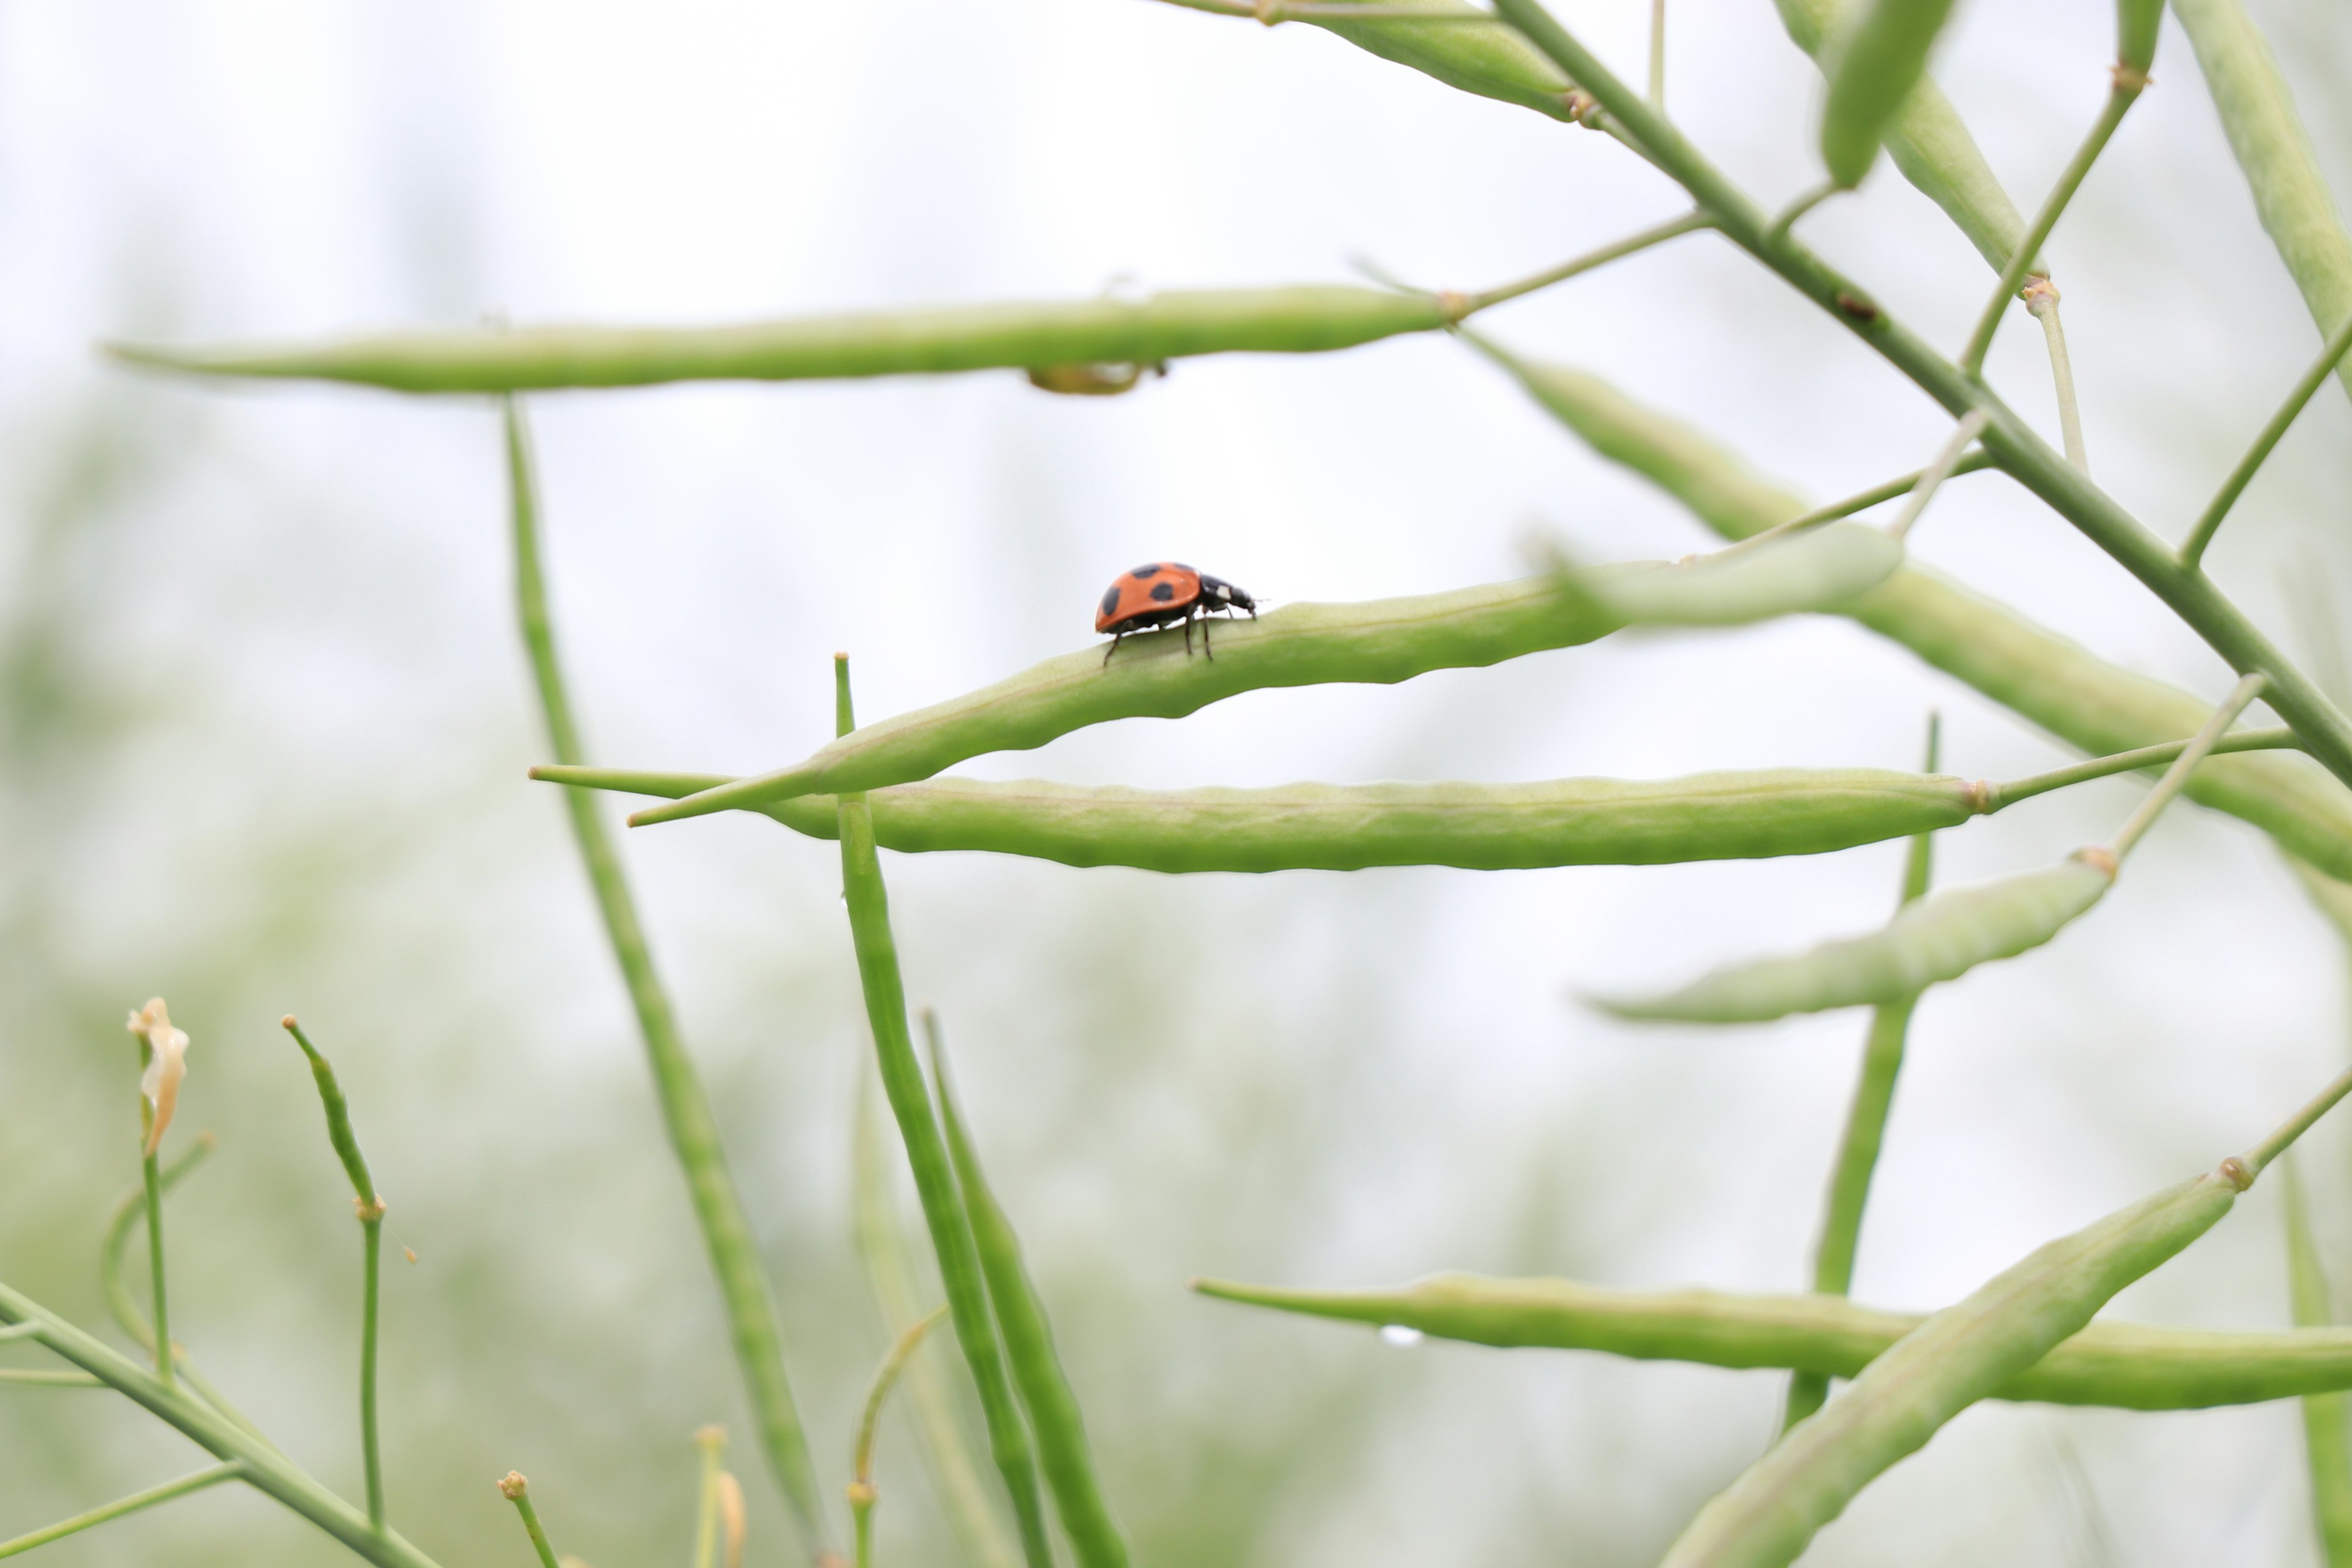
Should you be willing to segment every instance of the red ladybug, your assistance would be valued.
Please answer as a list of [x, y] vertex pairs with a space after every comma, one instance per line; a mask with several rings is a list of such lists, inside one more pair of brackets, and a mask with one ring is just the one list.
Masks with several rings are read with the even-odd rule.
[[1255, 620], [1257, 609], [1254, 599], [1240, 588], [1180, 563], [1161, 562], [1144, 564], [1121, 574], [1104, 594], [1097, 609], [1096, 631], [1112, 633], [1115, 640], [1106, 653], [1105, 666], [1127, 634], [1183, 622], [1189, 658], [1192, 624], [1196, 617], [1201, 618], [1203, 648], [1211, 658], [1207, 616], [1213, 612], [1247, 611]]

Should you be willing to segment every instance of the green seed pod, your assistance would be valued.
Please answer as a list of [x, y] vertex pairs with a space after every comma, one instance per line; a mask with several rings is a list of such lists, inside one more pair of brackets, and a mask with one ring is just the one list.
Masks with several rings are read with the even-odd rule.
[[[1332, 1320], [1412, 1328], [1435, 1337], [1498, 1347], [1566, 1349], [1727, 1367], [1786, 1369], [1848, 1380], [1927, 1321], [1926, 1316], [1874, 1310], [1829, 1295], [1741, 1295], [1698, 1289], [1645, 1291], [1602, 1289], [1570, 1280], [1444, 1274], [1399, 1289], [1359, 1291], [1299, 1290], [1210, 1280], [1194, 1281], [1194, 1289], [1214, 1298]], [[2098, 1320], [1985, 1395], [1998, 1400], [2152, 1410], [2206, 1408], [2352, 1390], [2352, 1328], [2324, 1328], [2245, 1332], [2168, 1328]]]
[[1829, 83], [1819, 141], [1823, 162], [1834, 184], [1846, 190], [1857, 186], [1872, 166], [1885, 134], [1906, 100], [1925, 76], [1929, 52], [1950, 16], [1953, 0], [1863, 0], [1843, 21], [1823, 52], [1822, 68]]
[[1594, 640], [1627, 625], [1628, 616], [1610, 607], [1619, 595], [1664, 617], [1717, 625], [1843, 603], [1865, 573], [1892, 566], [1884, 544], [1835, 535], [1822, 543], [1798, 538], [1755, 550], [1739, 571], [1721, 571], [1714, 556], [1559, 571], [1540, 577], [1441, 594], [1348, 605], [1293, 604], [1252, 620], [1215, 623], [1213, 658], [1196, 656], [1186, 632], [1171, 629], [1127, 637], [1113, 658], [1092, 650], [1066, 655], [967, 696], [860, 728], [795, 765], [635, 815], [633, 826], [668, 821], [722, 809], [760, 806], [799, 795], [855, 793], [930, 777], [958, 762], [991, 752], [1031, 749], [1082, 727], [1129, 717], [1177, 718], [1244, 690], [1327, 683], [1392, 684], [1436, 668], [1472, 668]]
[[1660, 1568], [1785, 1568], [1869, 1481], [1924, 1445], [1950, 1418], [2042, 1360], [2058, 1344], [2081, 1331], [2106, 1300], [2192, 1243], [2225, 1215], [2250, 1178], [2233, 1161], [2180, 1184], [2042, 1247], [1958, 1304], [1936, 1314], [1867, 1366], [1843, 1394], [1798, 1426], [1703, 1509], [1663, 1558]]
[[1598, 1000], [1597, 1005], [1622, 1018], [1719, 1023], [1766, 1021], [1793, 1014], [1860, 1005], [1883, 1005], [1915, 995], [1933, 984], [1954, 979], [1977, 965], [2039, 947], [2099, 900], [2114, 879], [2114, 862], [2104, 851], [2085, 850], [2056, 867], [1985, 883], [1946, 890], [1905, 907], [1885, 928], [1863, 937], [1828, 942], [1806, 953], [1729, 966], [1661, 997], [1638, 1000]]
[[[1460, 90], [1530, 108], [1563, 121], [1573, 118], [1568, 99], [1571, 85], [1549, 60], [1513, 28], [1446, 19], [1427, 23], [1394, 18], [1358, 21], [1315, 17], [1316, 24], [1367, 52], [1421, 71]], [[1463, 0], [1402, 0], [1403, 4], [1443, 18], [1481, 14]], [[1381, 10], [1393, 12], [1401, 5], [1382, 0]]]
[[341, 381], [414, 393], [473, 393], [648, 384], [680, 381], [826, 379], [1096, 363], [1154, 364], [1176, 357], [1232, 352], [1320, 353], [1448, 325], [1447, 309], [1435, 299], [1351, 286], [1305, 286], [1278, 289], [1170, 292], [1134, 301], [1111, 300], [992, 305], [802, 318], [730, 327], [664, 329], [545, 327], [495, 331], [389, 333], [311, 343], [181, 350], [112, 344], [109, 352], [131, 363], [213, 375]]
[[2164, 0], [2117, 0], [2117, 63], [2120, 71], [2128, 72], [2144, 79], [2151, 66], [2164, 9]]
[[[1983, 810], [1983, 787], [1954, 777], [1849, 769], [1723, 773], [1658, 781], [1575, 779], [1521, 784], [1295, 784], [1262, 789], [1208, 788], [1161, 792], [1020, 781], [1003, 783], [946, 777], [870, 792], [868, 801], [877, 843], [901, 852], [973, 850], [1027, 856], [1080, 867], [1119, 865], [1171, 873], [1344, 869], [1412, 865], [1500, 869], [1602, 864], [1654, 864], [1822, 853], [1953, 826]], [[719, 776], [551, 767], [532, 770], [541, 780], [677, 798], [728, 781]], [[754, 808], [812, 837], [833, 837], [833, 795], [803, 795]]]
[[1903, 544], [1881, 531], [1853, 522], [1833, 523], [1738, 546], [1676, 566], [1661, 565], [1621, 577], [1601, 592], [1606, 602], [1630, 624], [1676, 626], [1738, 626], [1786, 614], [1828, 610], [1845, 605], [1885, 580], [1904, 561]]
[[[2180, 689], [2105, 662], [2079, 644], [1922, 565], [1906, 564], [1843, 613], [2090, 755], [2119, 752], [2190, 734], [2210, 706]], [[1802, 514], [1807, 505], [1689, 424], [1633, 401], [1600, 378], [1580, 371], [1518, 359], [1488, 344], [1482, 344], [1538, 402], [1599, 453], [1659, 484], [1722, 537], [1740, 540]], [[2287, 851], [2339, 879], [2352, 883], [2352, 795], [2309, 757], [2273, 752], [2215, 759], [2200, 767], [2185, 792], [2195, 801], [2242, 818], [2270, 835]], [[2352, 302], [2352, 260], [2347, 260], [2346, 299]]]

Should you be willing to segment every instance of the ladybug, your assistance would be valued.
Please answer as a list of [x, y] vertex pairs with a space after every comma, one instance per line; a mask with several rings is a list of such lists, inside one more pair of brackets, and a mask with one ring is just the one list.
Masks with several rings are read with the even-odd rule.
[[1213, 612], [1243, 610], [1256, 617], [1255, 601], [1242, 589], [1181, 563], [1161, 562], [1144, 564], [1121, 574], [1104, 594], [1098, 605], [1095, 624], [1097, 633], [1111, 632], [1115, 638], [1105, 657], [1106, 667], [1125, 635], [1183, 622], [1189, 658], [1192, 620], [1201, 618], [1203, 647], [1211, 658], [1207, 616]]

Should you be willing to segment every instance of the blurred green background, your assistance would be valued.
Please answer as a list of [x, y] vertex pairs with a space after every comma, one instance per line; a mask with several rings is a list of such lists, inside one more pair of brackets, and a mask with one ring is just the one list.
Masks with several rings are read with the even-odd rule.
[[[698, 1424], [732, 1428], [759, 1564], [789, 1561], [788, 1530], [749, 1439], [711, 1285], [557, 801], [522, 772], [542, 755], [509, 616], [496, 420], [485, 405], [306, 389], [211, 393], [106, 368], [99, 338], [210, 339], [478, 319], [695, 321], [846, 307], [1345, 277], [1352, 253], [1433, 286], [1498, 281], [1674, 212], [1674, 194], [1607, 141], [1450, 91], [1301, 26], [1269, 31], [1126, 0], [856, 7], [221, 4], [0, 7], [0, 1278], [95, 1327], [97, 1234], [136, 1175], [133, 1006], [160, 992], [194, 1040], [175, 1142], [208, 1128], [222, 1150], [172, 1204], [174, 1331], [297, 1458], [352, 1495], [358, 1244], [305, 1071], [275, 1022], [293, 1010], [338, 1064], [391, 1211], [384, 1406], [393, 1518], [448, 1568], [525, 1560], [493, 1479], [523, 1468], [560, 1547], [602, 1568], [685, 1557]], [[887, 859], [910, 990], [941, 1007], [977, 1132], [1050, 1304], [1119, 1510], [1146, 1564], [1644, 1563], [1773, 1431], [1777, 1376], [1421, 1344], [1194, 1300], [1189, 1276], [1374, 1285], [1448, 1268], [1795, 1289], [1863, 1029], [1853, 1016], [1717, 1034], [1628, 1029], [1570, 1001], [1878, 921], [1895, 896], [1897, 846], [1800, 865], [1180, 879], [958, 857]], [[1412, 340], [1321, 359], [1195, 361], [1122, 400], [1053, 399], [1014, 378], [551, 396], [535, 402], [560, 627], [593, 754], [617, 765], [748, 771], [797, 758], [830, 733], [829, 652], [850, 649], [866, 716], [936, 700], [1082, 643], [1099, 584], [1137, 559], [1190, 559], [1273, 601], [1409, 593], [1510, 575], [1531, 521], [1604, 558], [1702, 549], [1696, 524], [1570, 442], [1459, 344]], [[2184, 809], [2167, 818], [2116, 898], [2049, 949], [1937, 993], [1917, 1019], [1855, 1287], [1874, 1305], [1941, 1305], [2033, 1245], [2257, 1137], [2345, 1057], [2341, 951], [2265, 844], [2238, 823]], [[1807, 621], [1718, 635], [1631, 638], [1396, 688], [1255, 693], [1182, 722], [1114, 725], [971, 771], [1155, 784], [1667, 773], [1789, 763], [1911, 765], [1927, 709], [1944, 709], [1948, 768], [2000, 778], [2053, 763], [2058, 750], [1852, 625]], [[733, 817], [633, 833], [624, 847], [772, 1272], [829, 1500], [884, 1336], [850, 1249], [848, 1162], [866, 1042], [831, 847]], [[2143, 101], [2052, 245], [2100, 479], [2177, 535], [2315, 341], [2259, 229], [2176, 30]], [[2189, 1415], [1977, 1409], [1874, 1489], [1813, 1550], [1819, 1564], [2313, 1563], [2294, 1409]], [[1917, 465], [1941, 437], [1937, 413], [1728, 249], [1698, 238], [1496, 313], [1504, 342], [1604, 373], [1825, 499]], [[2124, 661], [2219, 696], [2226, 672], [2089, 545], [1990, 475], [1961, 482], [1913, 540], [1922, 555]], [[2105, 92], [2107, 9], [1978, 0], [1939, 70], [2012, 193], [2038, 196]], [[1674, 0], [1670, 101], [1701, 142], [1768, 197], [1808, 184], [1815, 79], [1761, 0]], [[194, 1451], [109, 1394], [0, 1387], [0, 1539], [179, 1472]], [[2352, 416], [2324, 388], [2210, 558], [2232, 594], [2292, 634], [2283, 582], [2343, 593]], [[1808, 232], [1937, 342], [1958, 342], [1990, 280], [1935, 211], [1885, 170]], [[44, 1549], [47, 1564], [329, 1563], [340, 1551], [261, 1500], [226, 1489]], [[2274, 1190], [2118, 1304], [2155, 1321], [2252, 1326], [2287, 1321]], [[2321, 0], [2257, 0], [2340, 192], [2352, 174], [2352, 14]], [[1940, 874], [1959, 880], [2039, 863], [2111, 830], [2140, 786], [2105, 783], [1944, 837]], [[895, 1420], [880, 1459], [882, 1561], [946, 1563], [953, 1549]], [[2333, 1262], [2343, 1258], [2352, 1156], [2331, 1136], [2306, 1151]], [[1639, 59], [1646, 6], [1571, 0], [1560, 13], [1622, 62]], [[2018, 324], [1990, 371], [2046, 421], [2047, 370]]]

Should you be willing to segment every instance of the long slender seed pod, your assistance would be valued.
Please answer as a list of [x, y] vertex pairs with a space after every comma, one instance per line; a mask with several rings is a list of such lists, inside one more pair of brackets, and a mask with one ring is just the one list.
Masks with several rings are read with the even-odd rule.
[[[1821, 853], [1956, 825], [1982, 811], [1989, 786], [1953, 777], [1865, 769], [1731, 772], [1657, 781], [1580, 779], [1526, 784], [1319, 784], [1162, 791], [946, 777], [871, 792], [867, 800], [877, 844], [902, 852], [971, 850], [1023, 855], [1080, 867], [1119, 865], [1171, 873], [1344, 870], [1417, 864], [1496, 870], [1591, 864], [1647, 864]], [[554, 783], [677, 798], [729, 783], [724, 775], [538, 767], [531, 776]], [[836, 796], [808, 795], [755, 808], [802, 834], [828, 839], [836, 834]]]
[[961, 1110], [933, 1012], [923, 1014], [941, 1121], [979, 1250], [980, 1260], [1017, 1388], [1035, 1434], [1040, 1461], [1064, 1531], [1082, 1568], [1127, 1568], [1129, 1549], [1102, 1490], [1077, 1400], [1061, 1363], [1046, 1312], [1031, 1279], [1017, 1235], [993, 1194]]
[[[593, 802], [574, 793], [565, 802], [573, 836], [638, 1026], [666, 1133], [678, 1164], [710, 1264], [763, 1455], [814, 1561], [828, 1556], [828, 1526], [783, 1354], [781, 1322], [719, 1137], [709, 1098], [682, 1038], [614, 843]], [[584, 749], [559, 656], [541, 561], [539, 492], [527, 426], [520, 405], [509, 398], [502, 408], [518, 622], [551, 748], [563, 763], [584, 763]]]
[[1953, 0], [1858, 0], [1822, 51], [1822, 64], [1829, 86], [1820, 134], [1821, 153], [1833, 184], [1849, 190], [1859, 184], [1874, 161], [1886, 132], [1906, 99], [1925, 78], [1928, 56], [1950, 16]]
[[[865, 1000], [885, 1089], [898, 1126], [930, 1237], [959, 1342], [973, 1375], [994, 1457], [1011, 1497], [1029, 1568], [1053, 1568], [1039, 1490], [1034, 1450], [1014, 1394], [989, 1301], [971, 1225], [908, 1032], [904, 992], [870, 816], [862, 795], [843, 795], [837, 808], [845, 894]], [[846, 656], [836, 656], [837, 709], [843, 729], [851, 723]]]
[[0, 1283], [0, 1326], [38, 1322], [42, 1342], [68, 1362], [98, 1378], [179, 1431], [217, 1459], [242, 1463], [248, 1485], [312, 1522], [375, 1568], [437, 1568], [434, 1562], [391, 1530], [376, 1530], [362, 1512], [320, 1484], [276, 1448], [184, 1389], [165, 1385], [147, 1368], [117, 1352], [19, 1291]]
[[2266, 1166], [2352, 1089], [2352, 1072], [2346, 1072], [2247, 1152], [2042, 1247], [1959, 1303], [1937, 1313], [1864, 1369], [1843, 1395], [1796, 1428], [1706, 1505], [1662, 1559], [1661, 1568], [1783, 1568], [1875, 1477], [1921, 1447], [1954, 1415], [2043, 1358], [2061, 1342], [2081, 1331], [2105, 1301], [2189, 1246], [2221, 1218]]
[[810, 317], [730, 327], [663, 329], [558, 326], [462, 331], [392, 332], [315, 342], [187, 349], [117, 343], [108, 351], [131, 363], [206, 375], [348, 382], [409, 393], [494, 393], [573, 387], [634, 386], [681, 381], [833, 379], [1087, 363], [1156, 363], [1178, 357], [1231, 352], [1321, 353], [1447, 325], [1447, 307], [1437, 299], [1353, 286], [1305, 287], [1168, 293], [1136, 301], [1104, 299]]
[[1887, 576], [1900, 554], [1861, 525], [1832, 525], [1803, 536], [1673, 563], [1647, 562], [1580, 569], [1441, 594], [1346, 605], [1293, 604], [1214, 633], [1215, 657], [1194, 657], [1178, 629], [1129, 637], [1110, 659], [1095, 648], [1062, 656], [961, 698], [862, 727], [793, 765], [633, 815], [635, 826], [816, 794], [866, 791], [929, 777], [958, 762], [991, 752], [1031, 749], [1085, 726], [1129, 717], [1176, 718], [1245, 690], [1337, 682], [1390, 685], [1437, 668], [1471, 668], [1594, 640], [1643, 617], [1662, 624], [1719, 624], [1842, 605]]
[[[1298, 1314], [1376, 1326], [1402, 1325], [1438, 1338], [1503, 1348], [1551, 1348], [1742, 1369], [1787, 1369], [1828, 1378], [1850, 1379], [1927, 1321], [1921, 1315], [1880, 1310], [1829, 1296], [1734, 1294], [1698, 1289], [1645, 1291], [1606, 1289], [1558, 1279], [1499, 1279], [1449, 1272], [1391, 1290], [1305, 1290], [1213, 1280], [1193, 1282], [1203, 1295]], [[2352, 1389], [2352, 1327], [2241, 1331], [2160, 1327], [2101, 1319], [2063, 1341], [2039, 1361], [1999, 1384], [1986, 1397], [2008, 1401], [2155, 1411], [2253, 1404]]]
[[1956, 417], [1979, 408], [1990, 413], [1984, 446], [2003, 469], [2146, 586], [2238, 673], [2263, 672], [2272, 682], [2269, 704], [2298, 734], [2310, 753], [2347, 784], [2352, 784], [2352, 718], [2340, 711], [2250, 617], [2205, 577], [2182, 566], [2166, 542], [2078, 470], [1978, 377], [1968, 375], [1868, 295], [1861, 284], [1772, 225], [1771, 217], [1677, 128], [1549, 14], [1539, 0], [1495, 0], [1496, 10], [1594, 97], [1642, 153], [1714, 217], [1717, 229]]
[[[1926, 567], [1907, 563], [1844, 613], [2053, 735], [2094, 755], [2120, 752], [2192, 732], [2209, 711], [2207, 704], [2185, 690], [2109, 664], [2070, 639]], [[1689, 424], [1634, 402], [1589, 373], [1518, 359], [1489, 345], [1489, 352], [1548, 410], [1601, 455], [1641, 474], [1679, 500], [1713, 531], [1728, 539], [1744, 539], [1805, 512], [1804, 503]], [[2269, 834], [2288, 852], [2348, 881], [2352, 874], [2343, 846], [2352, 843], [2352, 795], [2305, 757], [2276, 756], [2208, 762], [2188, 785], [2189, 798], [2240, 817]]]
[[[994, 1509], [977, 1458], [978, 1445], [970, 1438], [944, 1371], [936, 1357], [916, 1356], [902, 1369], [900, 1379], [916, 1417], [920, 1452], [937, 1496], [968, 1562], [975, 1568], [1013, 1568], [1020, 1555]], [[853, 1202], [857, 1248], [887, 1331], [901, 1337], [923, 1319], [900, 1215], [890, 1182], [890, 1158], [884, 1145], [888, 1131], [875, 1075], [862, 1074], [853, 1141]]]
[[[1814, 1253], [1811, 1288], [1816, 1294], [1843, 1298], [1850, 1291], [1864, 1212], [1906, 1047], [1907, 1028], [1918, 998], [1911, 996], [1878, 1005], [1874, 1011], [1854, 1089], [1825, 1196], [1823, 1216]], [[1898, 910], [1926, 897], [1932, 875], [1933, 835], [1923, 832], [1910, 839], [1897, 904]], [[1783, 1430], [1813, 1414], [1828, 1397], [1829, 1379], [1822, 1374], [1800, 1371], [1791, 1380], [1784, 1406]], [[1932, 773], [1939, 761], [1940, 715], [1930, 714], [1924, 767]]]
[[314, 1047], [290, 1013], [280, 1023], [307, 1058], [323, 1107], [331, 1142], [354, 1189], [356, 1213], [363, 1230], [363, 1276], [360, 1420], [368, 1512], [372, 1523], [381, 1530], [386, 1515], [378, 1427], [377, 1375], [382, 1222], [387, 1207], [377, 1192], [351, 1121], [348, 1103], [330, 1062]]
[[1901, 911], [1888, 925], [1865, 936], [1824, 943], [1804, 953], [1731, 965], [1664, 994], [1645, 998], [1593, 998], [1594, 1005], [1628, 1020], [1724, 1023], [1769, 1021], [1792, 1014], [1863, 1005], [1886, 1005], [1915, 996], [1929, 985], [1956, 979], [1974, 967], [2042, 945], [2098, 901], [2114, 881], [2114, 859], [2104, 851], [2084, 851], [2052, 868], [1941, 892]]
[[[1959, 116], [1931, 78], [1922, 78], [1901, 105], [1885, 131], [1885, 141], [1892, 160], [1906, 179], [1940, 207], [1997, 272], [2015, 250], [2025, 231], [2025, 220], [1997, 179]], [[1774, 0], [1786, 32], [1805, 53], [1819, 58], [1844, 8], [1839, 0]]]
[[[1449, 20], [1425, 23], [1394, 18], [1361, 21], [1318, 16], [1314, 23], [1366, 52], [1417, 70], [1462, 91], [1526, 107], [1564, 122], [1576, 118], [1571, 85], [1551, 62], [1508, 28]], [[1485, 15], [1464, 0], [1402, 0], [1402, 4], [1444, 18]], [[1400, 0], [1382, 0], [1382, 10], [1399, 9]]]
[[124, 1498], [27, 1534], [0, 1542], [0, 1559], [12, 1556], [110, 1521], [244, 1476], [243, 1464], [233, 1461], [216, 1465]]
[[[2306, 1394], [2301, 1402], [2313, 1513], [2327, 1568], [2352, 1568], [2352, 1433], [2347, 1432], [2347, 1398], [2343, 1392]], [[2291, 1159], [2283, 1171], [2291, 1301], [2294, 1321], [2305, 1330], [2332, 1325], [2328, 1289], [2311, 1233], [2298, 1166]]]
[[[2251, 189], [2259, 218], [2323, 333], [2352, 315], [2352, 240], [2271, 47], [2239, 0], [2176, 0], [2172, 8], [2189, 37], [2227, 140]], [[2352, 361], [2337, 364], [2338, 379], [2352, 393]]]

